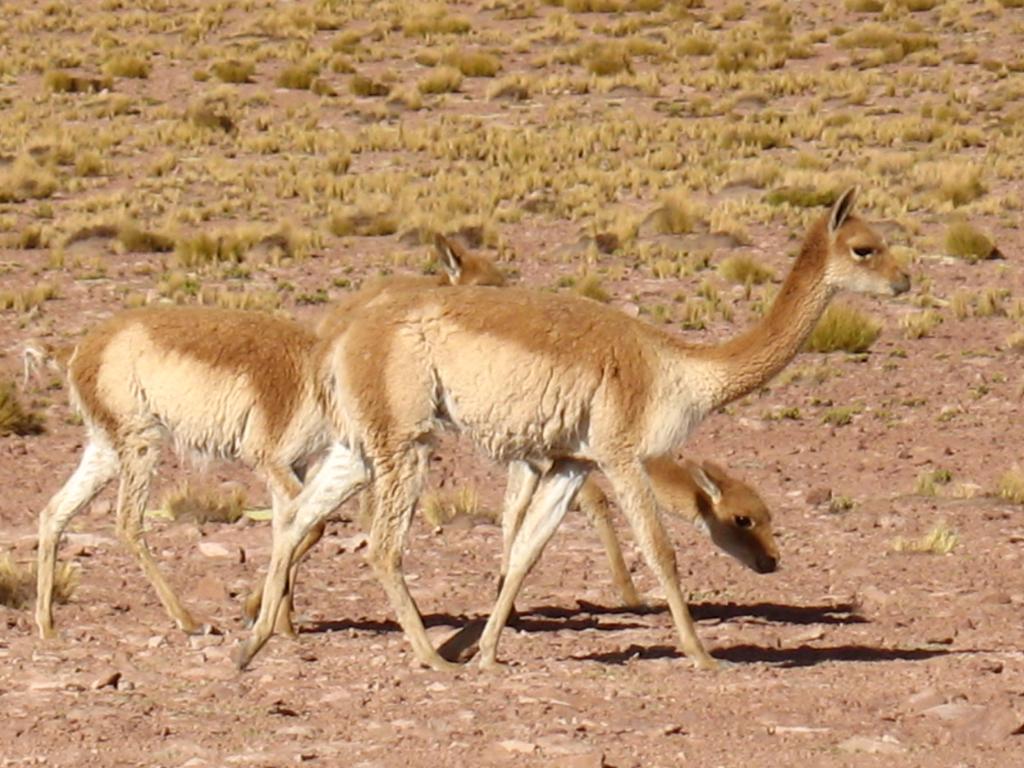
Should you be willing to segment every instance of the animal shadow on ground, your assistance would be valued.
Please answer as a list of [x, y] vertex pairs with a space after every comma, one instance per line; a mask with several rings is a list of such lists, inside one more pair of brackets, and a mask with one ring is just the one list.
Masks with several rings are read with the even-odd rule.
[[[853, 645], [822, 647], [799, 646], [792, 648], [769, 648], [745, 644], [726, 648], [715, 649], [713, 655], [717, 660], [735, 663], [765, 663], [785, 668], [808, 667], [828, 662], [856, 662], [921, 661], [939, 656], [974, 652], [945, 649], [900, 649]], [[634, 659], [684, 658], [682, 654], [673, 646], [662, 645], [645, 647], [632, 644], [621, 651], [570, 656], [575, 660], [596, 661], [607, 664], [623, 664]]]

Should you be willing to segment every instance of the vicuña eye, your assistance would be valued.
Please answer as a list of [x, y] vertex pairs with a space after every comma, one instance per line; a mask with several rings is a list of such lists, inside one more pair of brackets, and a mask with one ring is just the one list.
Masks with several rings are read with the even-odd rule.
[[869, 246], [859, 246], [852, 249], [855, 256], [862, 259], [870, 256], [874, 253], [874, 249]]
[[753, 522], [751, 518], [746, 516], [735, 516], [734, 521], [737, 527], [747, 529], [745, 528], [750, 528], [753, 526]]

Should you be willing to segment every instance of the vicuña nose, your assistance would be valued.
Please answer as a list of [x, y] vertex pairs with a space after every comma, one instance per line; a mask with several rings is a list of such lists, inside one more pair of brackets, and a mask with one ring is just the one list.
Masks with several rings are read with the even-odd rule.
[[777, 568], [777, 559], [769, 555], [762, 555], [757, 558], [756, 566], [758, 572], [763, 574], [774, 572]]

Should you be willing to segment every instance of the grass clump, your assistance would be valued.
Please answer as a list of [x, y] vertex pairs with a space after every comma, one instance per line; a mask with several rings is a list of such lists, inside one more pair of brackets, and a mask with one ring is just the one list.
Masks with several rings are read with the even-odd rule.
[[976, 200], [986, 193], [987, 189], [981, 178], [981, 169], [964, 165], [949, 164], [939, 169], [938, 173], [936, 195], [939, 199], [950, 204], [955, 207], [960, 207]]
[[774, 272], [749, 256], [737, 254], [729, 257], [720, 264], [718, 270], [719, 274], [726, 280], [739, 285], [760, 285], [774, 278]]
[[234, 84], [238, 84], [249, 83], [255, 71], [255, 64], [250, 61], [246, 61], [235, 59], [225, 59], [214, 63], [211, 68], [213, 75], [223, 82]]
[[494, 55], [484, 51], [460, 49], [449, 53], [442, 57], [442, 63], [456, 68], [466, 77], [484, 77], [488, 78], [495, 77], [502, 67], [501, 61]]
[[958, 222], [951, 225], [946, 232], [945, 241], [945, 248], [949, 254], [963, 259], [971, 263], [987, 259], [998, 258], [1001, 254], [992, 241], [983, 233], [967, 222]]
[[10, 381], [1, 381], [0, 386], [0, 436], [17, 435], [21, 436], [41, 434], [44, 430], [43, 420], [40, 414], [26, 409], [20, 402], [17, 396], [14, 384]]
[[463, 79], [463, 74], [459, 69], [449, 66], [441, 66], [429, 73], [417, 83], [418, 90], [424, 94], [437, 94], [458, 91]]
[[841, 303], [832, 303], [821, 318], [808, 340], [807, 347], [810, 351], [825, 353], [839, 351], [858, 353], [867, 351], [877, 339], [881, 331], [881, 324], [872, 318], [851, 306]]
[[1002, 498], [1015, 504], [1024, 504], [1024, 471], [1018, 466], [1014, 466], [1003, 474], [998, 483], [997, 489], [998, 495]]
[[884, 8], [884, 2], [881, 0], [845, 0], [844, 5], [848, 11], [862, 13], [880, 13]]
[[603, 286], [601, 280], [600, 276], [594, 273], [585, 273], [575, 285], [575, 290], [578, 295], [603, 303], [607, 303], [611, 300], [611, 296]]
[[905, 316], [901, 321], [901, 325], [904, 330], [904, 336], [909, 339], [919, 339], [928, 336], [942, 321], [941, 315], [933, 309], [927, 309], [920, 312], [912, 313]]
[[757, 71], [766, 65], [767, 51], [764, 45], [755, 40], [747, 39], [717, 47], [715, 63], [717, 69], [724, 73], [735, 73], [743, 71]]
[[113, 56], [104, 66], [104, 74], [110, 77], [116, 77], [138, 79], [147, 79], [150, 73], [150, 65], [143, 59], [127, 54]]
[[954, 549], [958, 542], [958, 534], [944, 522], [939, 522], [926, 534], [919, 539], [914, 540], [899, 538], [893, 543], [893, 549], [897, 552], [925, 554], [949, 554]]
[[174, 251], [177, 265], [186, 268], [192, 268], [226, 262], [241, 263], [244, 259], [245, 253], [249, 244], [242, 239], [228, 234], [214, 236], [204, 232], [196, 235], [179, 238], [175, 244]]
[[612, 76], [625, 72], [632, 73], [632, 63], [627, 47], [614, 43], [605, 43], [590, 46], [584, 51], [583, 60], [586, 67], [593, 74], [599, 76]]
[[[36, 572], [34, 564], [27, 566], [17, 564], [8, 553], [0, 558], [0, 605], [19, 610], [30, 606], [35, 600]], [[64, 604], [69, 601], [78, 583], [77, 570], [68, 562], [57, 567], [54, 583], [54, 598], [57, 603]]]
[[311, 62], [301, 64], [294, 64], [286, 67], [275, 77], [275, 83], [278, 87], [295, 90], [310, 90], [319, 73], [319, 67]]
[[863, 408], [857, 404], [853, 406], [842, 406], [829, 409], [824, 415], [822, 419], [823, 423], [835, 427], [839, 427], [846, 426], [852, 423], [853, 417], [861, 413]]
[[328, 223], [328, 230], [337, 237], [353, 236], [374, 237], [391, 235], [398, 231], [399, 224], [397, 215], [393, 211], [387, 210], [367, 210], [359, 208], [347, 208], [332, 215]]
[[471, 30], [471, 24], [467, 19], [449, 15], [443, 7], [435, 7], [412, 15], [402, 23], [402, 32], [408, 37], [424, 37], [436, 35], [465, 34]]
[[915, 491], [918, 495], [927, 496], [937, 496], [939, 486], [947, 485], [952, 482], [953, 477], [951, 472], [946, 469], [938, 469], [932, 471], [926, 472], [919, 475], [916, 486]]
[[212, 523], [236, 523], [244, 514], [246, 498], [243, 489], [237, 488], [226, 494], [206, 488], [197, 487], [187, 482], [170, 492], [164, 497], [161, 507], [173, 520], [194, 522], [199, 524]]
[[482, 520], [489, 522], [497, 522], [497, 515], [481, 507], [478, 494], [475, 489], [464, 487], [453, 495], [430, 494], [425, 498], [422, 510], [424, 520], [432, 527], [439, 528], [459, 518]]
[[664, 194], [662, 201], [662, 206], [652, 214], [654, 227], [659, 234], [686, 234], [693, 231], [699, 220], [698, 213], [684, 189], [677, 189]]
[[390, 87], [387, 85], [374, 80], [366, 76], [357, 74], [350, 79], [349, 88], [354, 95], [362, 97], [374, 97], [387, 96], [390, 92]]
[[820, 189], [810, 186], [793, 186], [791, 187], [783, 187], [770, 191], [765, 198], [767, 203], [778, 206], [784, 204], [801, 208], [810, 208], [834, 205], [839, 193], [834, 189]]
[[41, 282], [27, 289], [0, 292], [0, 310], [13, 310], [17, 312], [26, 312], [40, 306], [46, 301], [57, 298], [58, 294], [56, 286], [48, 282]]
[[96, 93], [111, 87], [111, 81], [103, 79], [77, 76], [62, 70], [49, 70], [44, 74], [43, 84], [46, 89], [54, 93]]
[[51, 197], [57, 189], [57, 179], [53, 171], [46, 167], [38, 164], [30, 158], [21, 157], [11, 165], [8, 169], [0, 170], [0, 203], [22, 202], [31, 199], [43, 199]]

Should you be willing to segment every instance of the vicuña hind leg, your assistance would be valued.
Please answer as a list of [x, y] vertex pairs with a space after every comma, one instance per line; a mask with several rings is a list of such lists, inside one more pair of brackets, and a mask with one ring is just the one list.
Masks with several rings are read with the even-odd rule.
[[290, 502], [280, 514], [275, 514], [272, 524], [273, 532], [272, 554], [265, 581], [259, 613], [250, 637], [239, 649], [237, 659], [238, 668], [243, 670], [271, 636], [280, 608], [287, 597], [288, 575], [297, 549], [315, 524], [321, 521], [337, 507], [366, 484], [368, 477], [364, 460], [342, 443], [333, 443], [320, 468], [298, 496]]
[[132, 552], [157, 594], [165, 609], [181, 630], [191, 634], [198, 632], [201, 628], [184, 606], [163, 575], [154, 560], [143, 535], [143, 519], [148, 497], [150, 478], [160, 455], [155, 440], [140, 437], [127, 440], [120, 456], [122, 469], [118, 500], [117, 519], [117, 531], [120, 539]]
[[438, 654], [427, 636], [421, 615], [407, 587], [402, 570], [402, 550], [419, 494], [426, 460], [427, 446], [417, 446], [393, 458], [378, 458], [375, 462], [373, 523], [371, 527], [368, 557], [380, 582], [384, 589], [418, 661], [422, 664], [436, 670], [453, 670], [461, 667], [444, 659]]
[[646, 561], [655, 573], [667, 598], [683, 651], [699, 668], [714, 669], [718, 663], [708, 654], [696, 633], [695, 627], [680, 589], [674, 551], [657, 514], [656, 501], [645, 471], [640, 463], [636, 462], [622, 467], [609, 467], [602, 465], [602, 470], [611, 483], [618, 501], [633, 530], [634, 535]]
[[525, 576], [534, 565], [567, 511], [574, 496], [587, 477], [590, 466], [578, 461], [562, 460], [555, 462], [541, 479], [511, 548], [508, 572], [479, 641], [480, 661], [481, 669], [497, 666], [496, 654], [499, 636], [507, 621]]
[[92, 431], [77, 469], [54, 496], [40, 514], [37, 556], [37, 595], [35, 618], [39, 634], [43, 639], [55, 636], [52, 607], [58, 545], [62, 533], [71, 518], [90, 502], [117, 473], [119, 469], [118, 456], [104, 435]]
[[528, 463], [515, 461], [509, 464], [507, 482], [502, 514], [502, 530], [503, 546], [501, 568], [498, 584], [499, 593], [507, 575], [512, 546], [523, 523], [523, 519], [540, 480], [540, 473]]
[[580, 507], [587, 516], [595, 528], [604, 547], [611, 571], [614, 584], [618, 590], [624, 605], [633, 608], [637, 608], [643, 605], [624, 560], [618, 536], [611, 522], [608, 498], [591, 476], [578, 493], [577, 500]]

